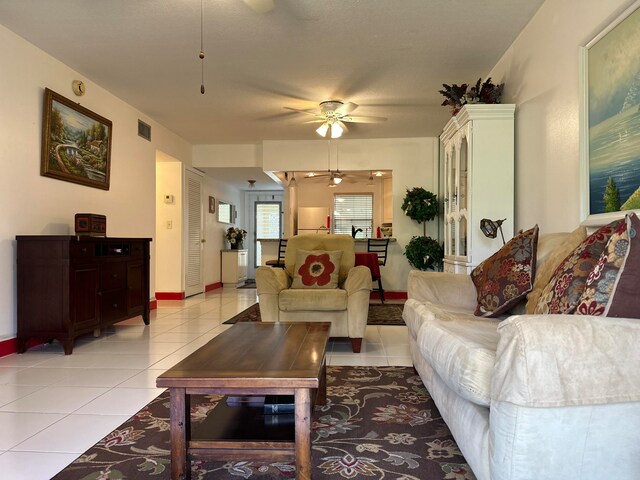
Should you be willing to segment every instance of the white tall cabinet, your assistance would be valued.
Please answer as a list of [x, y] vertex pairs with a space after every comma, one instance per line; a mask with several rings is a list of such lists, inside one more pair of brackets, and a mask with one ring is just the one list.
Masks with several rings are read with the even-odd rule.
[[248, 261], [248, 249], [229, 249], [227, 250], [221, 250], [221, 280], [224, 286], [238, 287], [243, 285], [247, 279]]
[[515, 104], [476, 104], [465, 106], [446, 124], [440, 137], [442, 162], [444, 174], [444, 271], [456, 273], [469, 273], [476, 266], [502, 247], [500, 233], [495, 240], [485, 237], [480, 229], [480, 219], [505, 220], [501, 228], [507, 241], [513, 236], [514, 214], [514, 120]]

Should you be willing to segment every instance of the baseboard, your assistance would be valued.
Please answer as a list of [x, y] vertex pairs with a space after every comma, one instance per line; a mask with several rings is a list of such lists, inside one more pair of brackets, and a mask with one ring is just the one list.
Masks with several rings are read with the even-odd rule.
[[155, 295], [156, 300], [181, 300], [185, 299], [185, 293], [183, 292], [156, 292]]
[[206, 292], [220, 288], [224, 287], [223, 286], [222, 282], [215, 282], [217, 283], [210, 284], [205, 286], [205, 292]]
[[[408, 297], [407, 292], [397, 291], [384, 291], [385, 300], [406, 300]], [[379, 292], [372, 291], [370, 297], [372, 299], [380, 299], [380, 295]]]
[[4, 341], [0, 342], [0, 357], [12, 354], [17, 352], [17, 338], [12, 338]]
[[150, 310], [158, 309], [157, 308], [157, 299], [154, 299], [149, 301], [149, 306]]

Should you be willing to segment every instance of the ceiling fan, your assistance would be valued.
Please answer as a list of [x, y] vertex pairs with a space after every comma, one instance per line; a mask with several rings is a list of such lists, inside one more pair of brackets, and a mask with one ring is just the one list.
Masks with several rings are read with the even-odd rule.
[[288, 107], [283, 108], [296, 112], [314, 116], [316, 119], [304, 123], [322, 123], [316, 131], [320, 136], [325, 137], [329, 135], [333, 138], [339, 138], [343, 133], [348, 131], [347, 127], [344, 123], [378, 123], [388, 120], [384, 117], [364, 116], [354, 116], [350, 115], [358, 106], [357, 104], [350, 102], [345, 103], [338, 100], [323, 101], [319, 105], [319, 111], [313, 110], [305, 110]]

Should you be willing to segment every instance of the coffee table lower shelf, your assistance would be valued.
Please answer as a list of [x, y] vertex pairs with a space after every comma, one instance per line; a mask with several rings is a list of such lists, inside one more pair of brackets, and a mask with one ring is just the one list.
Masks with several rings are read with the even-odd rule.
[[211, 411], [204, 421], [192, 428], [191, 439], [188, 443], [188, 454], [216, 460], [245, 460], [249, 458], [259, 460], [293, 461], [295, 457], [295, 414], [264, 415], [263, 406], [232, 406], [226, 405], [226, 397], [219, 401], [218, 405]]

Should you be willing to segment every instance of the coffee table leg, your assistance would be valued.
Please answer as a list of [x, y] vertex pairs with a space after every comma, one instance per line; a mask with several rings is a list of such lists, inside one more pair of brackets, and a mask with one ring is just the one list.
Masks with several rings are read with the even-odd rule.
[[172, 480], [190, 480], [191, 476], [191, 467], [187, 452], [187, 448], [190, 437], [190, 397], [186, 395], [186, 388], [170, 388], [170, 433], [171, 455], [171, 476]]
[[319, 385], [316, 397], [316, 403], [320, 405], [326, 405], [326, 359], [325, 357], [320, 375], [319, 381]]
[[311, 439], [310, 435], [311, 429], [311, 389], [300, 388], [295, 390], [295, 446], [296, 480], [307, 480], [311, 479]]

